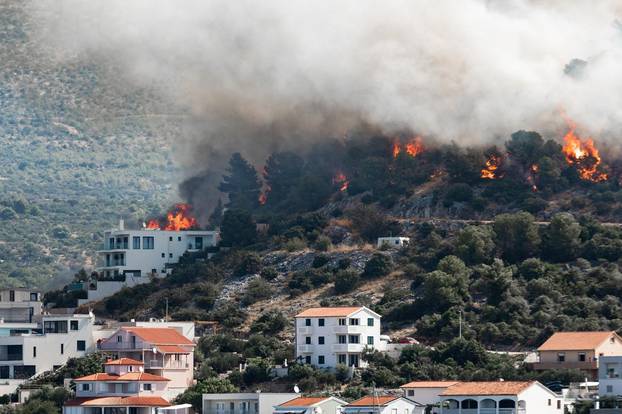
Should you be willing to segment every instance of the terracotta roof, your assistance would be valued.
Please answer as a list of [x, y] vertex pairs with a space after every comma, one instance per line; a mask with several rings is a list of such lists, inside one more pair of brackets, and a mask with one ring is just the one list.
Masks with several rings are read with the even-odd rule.
[[400, 396], [366, 396], [358, 400], [352, 402], [347, 406], [382, 406], [400, 398]]
[[528, 388], [530, 386], [536, 383], [536, 381], [495, 381], [493, 382], [459, 382], [449, 387], [439, 395], [444, 396], [493, 395], [516, 395]]
[[344, 317], [348, 316], [353, 313], [362, 309], [362, 307], [320, 307], [318, 308], [309, 308], [298, 314], [294, 317], [300, 318], [305, 317]]
[[122, 327], [121, 329], [132, 333], [139, 337], [144, 341], [156, 345], [195, 345], [192, 341], [180, 334], [176, 329], [170, 328], [157, 328], [135, 327]]
[[157, 350], [162, 353], [181, 354], [188, 354], [192, 352], [187, 350], [186, 350], [177, 345], [159, 345], [158, 347], [157, 345]]
[[141, 397], [132, 396], [128, 397], [111, 397], [89, 398], [77, 398], [72, 400], [66, 401], [64, 405], [69, 406], [151, 406], [164, 407], [172, 405], [168, 401], [161, 397]]
[[297, 398], [287, 401], [278, 406], [285, 407], [307, 407], [319, 403], [328, 399], [328, 397], [297, 397]]
[[131, 358], [119, 358], [121, 359], [112, 360], [105, 362], [104, 365], [143, 365], [145, 364], [141, 361], [136, 360]]
[[611, 331], [607, 332], [559, 332], [555, 333], [543, 344], [538, 349], [538, 351], [552, 351], [575, 350], [594, 350], [613, 335], [617, 336], [614, 332]]
[[446, 388], [453, 385], [458, 383], [458, 381], [414, 381], [403, 385], [399, 388]]
[[76, 378], [75, 377], [74, 381], [103, 381], [108, 382], [113, 381], [117, 381], [121, 382], [126, 381], [171, 381], [164, 377], [147, 373], [139, 372], [131, 372], [121, 375], [117, 375], [106, 373], [98, 373], [82, 377]]

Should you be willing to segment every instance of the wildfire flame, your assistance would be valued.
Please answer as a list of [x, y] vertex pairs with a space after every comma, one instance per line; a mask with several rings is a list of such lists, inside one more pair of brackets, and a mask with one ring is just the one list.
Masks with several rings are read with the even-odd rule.
[[424, 148], [421, 136], [417, 136], [412, 138], [402, 146], [402, 144], [397, 140], [393, 142], [392, 148], [392, 152], [393, 158], [397, 158], [398, 155], [403, 151], [410, 156], [414, 158], [424, 151]]
[[485, 163], [485, 168], [481, 169], [480, 177], [484, 179], [493, 179], [502, 178], [497, 175], [502, 161], [502, 157], [492, 154], [488, 158]]
[[260, 193], [258, 199], [259, 204], [261, 205], [265, 205], [267, 201], [268, 196], [269, 192], [270, 194], [271, 188], [270, 186], [266, 186], [266, 188], [262, 191]]
[[601, 163], [601, 158], [592, 138], [589, 137], [583, 140], [576, 134], [576, 124], [567, 118], [569, 130], [564, 137], [564, 144], [562, 150], [568, 163], [576, 167], [580, 177], [584, 180], [595, 182], [600, 182], [608, 179], [607, 174], [598, 170], [598, 167]]
[[192, 209], [191, 205], [183, 203], [178, 203], [166, 214], [166, 221], [159, 219], [153, 219], [149, 220], [146, 226], [149, 229], [171, 230], [175, 231], [192, 229], [198, 226], [196, 219], [191, 215], [190, 210]]
[[344, 173], [340, 171], [338, 171], [333, 178], [332, 181], [334, 185], [339, 185], [339, 189], [341, 192], [345, 192], [348, 188], [349, 184], [349, 181]]

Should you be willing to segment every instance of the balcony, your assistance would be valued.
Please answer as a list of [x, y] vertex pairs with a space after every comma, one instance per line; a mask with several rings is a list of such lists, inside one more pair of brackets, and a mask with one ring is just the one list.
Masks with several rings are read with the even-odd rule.
[[563, 369], [569, 369], [592, 370], [598, 370], [598, 361], [565, 361], [561, 362], [557, 361], [552, 362], [538, 362], [533, 364], [533, 369], [536, 370]]
[[312, 327], [302, 326], [304, 327], [298, 327], [297, 330], [297, 335], [310, 335], [312, 332]]
[[342, 353], [347, 352], [356, 352], [358, 353], [363, 352], [365, 345], [361, 344], [357, 344], [351, 343], [353, 344], [336, 344], [332, 345], [332, 352]]
[[299, 355], [301, 353], [312, 353], [313, 351], [313, 346], [311, 345], [300, 345], [297, 347]]
[[187, 362], [183, 361], [178, 361], [174, 360], [166, 361], [155, 359], [153, 359], [146, 362], [146, 367], [152, 369], [186, 369], [190, 366]]

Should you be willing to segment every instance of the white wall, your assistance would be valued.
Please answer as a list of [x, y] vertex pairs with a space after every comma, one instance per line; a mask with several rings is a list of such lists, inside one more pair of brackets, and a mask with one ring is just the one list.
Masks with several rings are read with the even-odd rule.
[[[599, 361], [599, 374], [598, 378], [599, 384], [599, 396], [613, 396], [622, 395], [622, 356], [602, 356]], [[613, 370], [611, 377], [610, 379], [609, 369]], [[607, 391], [609, 386], [612, 391]]]
[[[556, 396], [542, 385], [536, 383], [518, 395], [518, 400], [522, 400], [526, 401], [526, 414], [563, 414], [563, 404], [561, 403], [561, 408], [557, 409], [557, 400], [561, 401], [561, 398]], [[551, 405], [549, 405], [549, 400], [551, 401]]]
[[[407, 398], [421, 404], [432, 405], [440, 402], [440, 393], [447, 389], [447, 387], [432, 388], [426, 387], [420, 388], [404, 388], [405, 396]], [[409, 395], [409, 391], [414, 391], [414, 395]]]
[[235, 414], [240, 413], [240, 403], [245, 402], [249, 402], [251, 412], [254, 413], [254, 404], [258, 402], [259, 410], [257, 414], [272, 414], [274, 406], [281, 404], [287, 401], [291, 400], [300, 396], [300, 394], [294, 393], [220, 393], [216, 394], [203, 394], [203, 406], [202, 410], [203, 414], [216, 414], [216, 403], [224, 403], [226, 412], [229, 413], [229, 404], [233, 401], [235, 408]]

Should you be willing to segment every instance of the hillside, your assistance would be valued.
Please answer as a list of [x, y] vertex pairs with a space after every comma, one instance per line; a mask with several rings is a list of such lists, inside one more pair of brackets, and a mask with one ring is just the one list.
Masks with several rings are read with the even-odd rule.
[[60, 285], [81, 267], [90, 267], [103, 230], [116, 223], [121, 214], [129, 222], [142, 220], [149, 214], [160, 211], [174, 196], [176, 169], [171, 159], [170, 143], [179, 132], [180, 126], [176, 119], [151, 117], [147, 114], [169, 113], [171, 109], [148, 90], [140, 90], [121, 81], [113, 82], [115, 67], [77, 59], [69, 63], [59, 63], [32, 38], [32, 28], [24, 9], [28, 2], [0, 1], [0, 147], [0, 161], [5, 167], [0, 174], [0, 205], [0, 286], [25, 286], [43, 288]]

